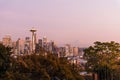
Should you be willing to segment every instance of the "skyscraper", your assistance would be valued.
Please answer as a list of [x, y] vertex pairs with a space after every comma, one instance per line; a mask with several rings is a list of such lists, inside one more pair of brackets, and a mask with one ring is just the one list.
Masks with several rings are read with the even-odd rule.
[[30, 44], [31, 45], [30, 43], [31, 41], [30, 42], [30, 37], [26, 37], [25, 39], [24, 52], [25, 53], [29, 54], [31, 50], [30, 46], [31, 48]]
[[42, 39], [39, 39], [38, 42], [39, 46], [42, 47]]
[[34, 28], [33, 28], [29, 31], [32, 32], [32, 52], [35, 52], [36, 38], [36, 36], [35, 32], [38, 31]]
[[43, 38], [43, 47], [46, 51], [47, 49], [47, 37], [45, 35]]
[[19, 54], [19, 55], [24, 53], [24, 45], [25, 41], [19, 38], [18, 39], [16, 42], [17, 54]]

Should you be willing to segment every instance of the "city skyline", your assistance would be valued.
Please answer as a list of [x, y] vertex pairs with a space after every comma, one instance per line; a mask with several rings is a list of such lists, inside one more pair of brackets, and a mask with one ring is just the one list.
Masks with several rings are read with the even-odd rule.
[[34, 26], [37, 30], [37, 37], [39, 38], [43, 38], [43, 36], [47, 36], [48, 40], [53, 40], [59, 45], [68, 43], [81, 46], [82, 47], [90, 46], [93, 42], [98, 41], [115, 41], [120, 43], [120, 0], [99, 0], [101, 1], [93, 0], [74, 0], [76, 1], [70, 0], [51, 0], [53, 1], [47, 0], [35, 0], [37, 1], [29, 0], [19, 0], [21, 1], [13, 0], [0, 0], [0, 41], [6, 35], [10, 35], [15, 42], [18, 38], [26, 39], [24, 38], [28, 36], [31, 37], [31, 33], [28, 31]]

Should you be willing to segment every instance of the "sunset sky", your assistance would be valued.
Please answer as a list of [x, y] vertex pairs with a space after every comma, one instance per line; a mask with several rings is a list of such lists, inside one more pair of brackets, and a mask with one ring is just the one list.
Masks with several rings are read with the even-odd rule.
[[37, 36], [38, 38], [42, 38], [43, 36], [47, 36], [49, 40], [54, 40], [57, 44], [61, 45], [67, 43], [73, 44], [78, 46], [85, 47], [90, 45], [95, 41], [113, 41], [120, 42], [120, 0], [0, 0], [0, 40], [6, 35], [11, 35], [14, 41], [18, 39], [19, 37], [23, 39], [27, 36], [31, 37], [31, 33], [28, 31], [33, 27], [34, 27], [38, 30], [37, 32]]

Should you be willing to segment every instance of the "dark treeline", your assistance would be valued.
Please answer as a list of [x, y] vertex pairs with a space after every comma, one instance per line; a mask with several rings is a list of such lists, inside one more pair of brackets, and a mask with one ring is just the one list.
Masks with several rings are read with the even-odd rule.
[[109, 42], [100, 42], [98, 41], [93, 44], [95, 45], [88, 47], [90, 48], [85, 49], [85, 51], [84, 58], [88, 61], [86, 65], [86, 71], [89, 72], [93, 73], [93, 74], [97, 77], [93, 79], [96, 80], [120, 80], [120, 44], [113, 41]]
[[79, 74], [80, 69], [76, 66], [74, 64], [74, 66], [69, 63], [65, 58], [57, 58], [56, 55], [50, 54], [52, 53], [47, 52], [47, 53], [46, 57], [44, 54], [45, 52], [46, 51], [41, 48], [41, 51], [39, 55], [34, 54], [22, 56], [12, 57], [11, 54], [11, 49], [8, 47], [6, 47], [1, 44], [0, 45], [0, 80], [83, 80], [83, 79]]
[[[26, 55], [20, 56], [15, 57], [11, 56], [11, 48], [3, 46], [4, 45], [0, 44], [0, 80], [85, 80], [120, 80], [120, 44], [113, 41], [109, 42], [98, 42], [98, 41], [94, 43], [94, 45], [87, 48], [83, 51], [85, 52], [84, 57], [87, 61], [86, 65], [84, 67], [84, 71], [86, 71], [88, 73], [93, 74], [93, 76], [88, 76], [88, 75], [83, 78], [79, 73], [81, 70], [81, 68], [75, 65], [70, 63], [66, 58], [59, 58], [55, 55], [54, 55], [49, 52], [47, 52], [42, 48], [40, 48], [40, 52], [39, 55], [37, 54]], [[46, 56], [45, 52], [46, 53], [48, 54]], [[90, 78], [88, 79], [87, 77], [88, 77]]]

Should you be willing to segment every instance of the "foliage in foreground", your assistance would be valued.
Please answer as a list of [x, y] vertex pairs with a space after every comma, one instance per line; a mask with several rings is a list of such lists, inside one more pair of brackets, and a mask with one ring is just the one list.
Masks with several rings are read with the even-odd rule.
[[98, 75], [98, 79], [101, 80], [120, 80], [120, 44], [113, 41], [109, 42], [98, 42], [98, 41], [94, 43], [94, 46], [90, 46], [89, 48], [85, 49], [85, 56], [84, 56], [88, 62], [87, 62], [86, 66], [86, 70], [90, 72], [94, 73]]
[[[2, 79], [3, 80], [83, 80], [81, 76], [77, 73], [79, 72], [78, 68], [74, 66], [74, 67], [70, 64], [69, 63], [65, 58], [58, 58], [54, 55], [49, 53], [47, 56], [42, 55], [42, 53], [46, 53], [43, 51], [42, 51], [41, 55], [31, 54], [33, 55], [20, 56], [19, 55], [16, 59], [12, 57], [10, 57], [10, 49], [7, 48], [0, 44], [0, 80]], [[6, 56], [5, 58], [1, 58], [4, 56]]]

